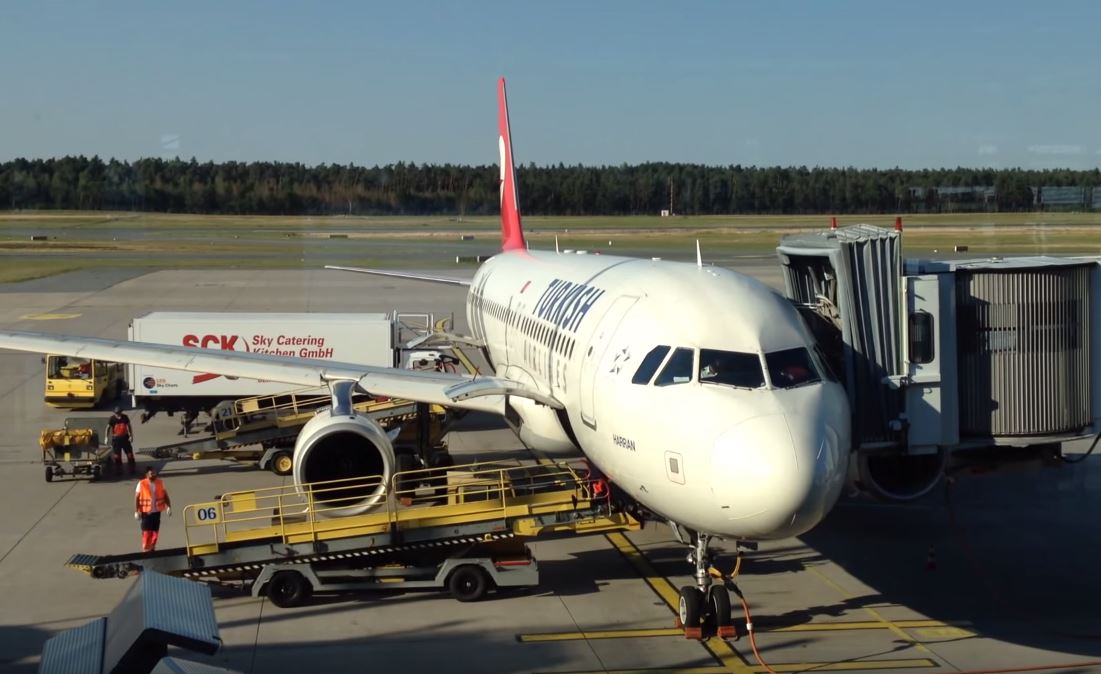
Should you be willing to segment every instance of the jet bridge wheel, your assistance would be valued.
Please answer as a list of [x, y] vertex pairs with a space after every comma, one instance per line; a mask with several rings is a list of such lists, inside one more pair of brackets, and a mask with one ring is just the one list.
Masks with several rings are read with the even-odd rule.
[[267, 595], [271, 602], [280, 608], [287, 608], [300, 605], [307, 601], [312, 594], [313, 588], [309, 581], [300, 573], [296, 571], [280, 571], [272, 576], [267, 586]]
[[701, 618], [703, 613], [704, 597], [703, 593], [697, 586], [683, 586], [679, 593], [678, 618], [685, 632], [686, 638], [700, 638], [702, 632], [701, 625]]
[[478, 600], [484, 597], [489, 588], [489, 580], [482, 569], [474, 565], [465, 564], [456, 568], [448, 578], [448, 589], [452, 596], [460, 602], [469, 602]]

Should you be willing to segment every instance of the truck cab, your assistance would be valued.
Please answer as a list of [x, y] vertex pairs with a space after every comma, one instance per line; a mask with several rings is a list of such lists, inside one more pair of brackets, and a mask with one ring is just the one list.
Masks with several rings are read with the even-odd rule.
[[45, 382], [44, 399], [47, 404], [54, 407], [73, 409], [84, 409], [93, 408], [105, 401], [114, 400], [126, 387], [122, 364], [75, 357], [49, 354], [45, 358]]

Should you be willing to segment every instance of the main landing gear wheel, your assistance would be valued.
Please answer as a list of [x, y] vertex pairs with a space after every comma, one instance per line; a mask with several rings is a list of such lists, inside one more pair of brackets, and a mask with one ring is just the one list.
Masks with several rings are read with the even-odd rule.
[[290, 475], [293, 470], [293, 461], [291, 452], [284, 451], [273, 454], [270, 465], [272, 472], [277, 475], [284, 476]]
[[53, 476], [53, 468], [48, 465], [45, 469], [45, 482], [52, 482]]
[[312, 594], [313, 588], [309, 581], [300, 573], [296, 571], [281, 571], [273, 575], [267, 586], [267, 594], [272, 603], [281, 608], [287, 608], [297, 606], [307, 601]]

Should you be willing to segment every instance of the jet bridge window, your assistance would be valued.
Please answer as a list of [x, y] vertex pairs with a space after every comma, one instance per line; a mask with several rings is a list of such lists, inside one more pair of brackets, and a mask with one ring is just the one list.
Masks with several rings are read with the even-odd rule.
[[632, 383], [644, 385], [648, 384], [670, 350], [669, 346], [660, 345], [655, 347], [645, 356], [632, 379]]
[[759, 355], [754, 353], [748, 353], [706, 349], [700, 349], [700, 382], [707, 384], [718, 384], [746, 388], [760, 388], [764, 386], [764, 376]]
[[663, 386], [687, 383], [693, 380], [694, 356], [694, 350], [686, 348], [677, 348], [653, 383], [657, 386]]
[[932, 314], [925, 311], [915, 311], [909, 315], [909, 353], [910, 361], [915, 364], [924, 364], [932, 362], [935, 356], [934, 337], [933, 329], [934, 321]]
[[777, 388], [788, 388], [820, 381], [820, 377], [814, 366], [809, 353], [804, 347], [765, 353], [765, 359], [772, 385]]

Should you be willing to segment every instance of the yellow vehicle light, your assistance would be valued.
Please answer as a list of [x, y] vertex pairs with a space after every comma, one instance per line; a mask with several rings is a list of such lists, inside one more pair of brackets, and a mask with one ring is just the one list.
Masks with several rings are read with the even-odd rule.
[[47, 390], [54, 390], [54, 386], [51, 384], [47, 384]]
[[86, 390], [88, 391], [92, 391], [94, 387], [93, 386], [92, 384], [87, 384], [86, 386]]

